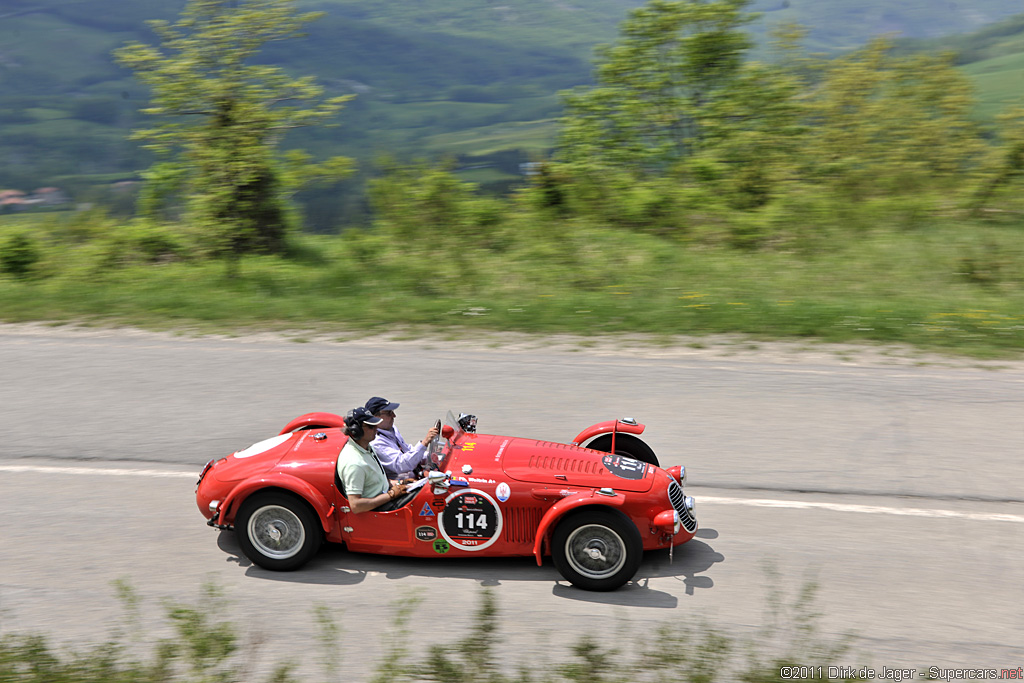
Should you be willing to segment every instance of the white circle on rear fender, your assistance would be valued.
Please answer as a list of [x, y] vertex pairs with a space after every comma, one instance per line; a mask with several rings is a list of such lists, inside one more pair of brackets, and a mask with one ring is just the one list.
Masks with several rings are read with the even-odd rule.
[[292, 437], [292, 433], [288, 433], [261, 441], [233, 454], [237, 458], [245, 458], [257, 455], [272, 449], [288, 440]]

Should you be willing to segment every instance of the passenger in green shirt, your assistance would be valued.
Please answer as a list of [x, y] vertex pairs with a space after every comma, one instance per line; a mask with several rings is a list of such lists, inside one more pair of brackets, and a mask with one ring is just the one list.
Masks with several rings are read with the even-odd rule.
[[380, 462], [370, 446], [370, 442], [375, 438], [377, 427], [383, 420], [375, 416], [364, 407], [360, 406], [349, 411], [345, 418], [345, 426], [344, 433], [350, 437], [340, 453], [337, 465], [338, 474], [345, 488], [345, 494], [352, 512], [357, 513], [373, 510], [401, 496], [406, 493], [406, 485], [395, 482], [388, 479]]

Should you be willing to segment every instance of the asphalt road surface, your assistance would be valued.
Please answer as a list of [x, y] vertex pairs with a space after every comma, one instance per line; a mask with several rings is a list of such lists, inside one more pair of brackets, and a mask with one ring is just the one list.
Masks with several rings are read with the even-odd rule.
[[[806, 666], [1013, 668], [1024, 665], [1024, 371], [821, 363], [783, 364], [748, 356], [743, 360], [460, 348], [443, 342], [390, 344], [193, 339], [141, 334], [33, 333], [0, 325], [0, 509], [5, 523], [0, 561], [0, 633], [41, 631], [67, 643], [96, 642], [125, 619], [110, 582], [123, 578], [144, 598], [138, 642], [166, 635], [163, 600], [196, 601], [204, 581], [221, 587], [228, 605], [217, 609], [261, 645], [251, 661], [258, 670], [289, 656], [313, 672], [327, 652], [318, 642], [314, 608], [325, 606], [340, 624], [340, 680], [366, 680], [396, 640], [413, 648], [412, 667], [433, 644], [456, 644], [470, 632], [481, 586], [491, 587], [500, 607], [501, 655], [511, 668], [523, 661], [555, 663], [584, 632], [618, 648], [666, 623], [680, 630], [709, 628], [772, 648], [793, 635], [793, 602], [803, 586], [816, 584], [817, 637], [830, 643], [852, 635], [850, 649], [832, 662], [805, 648]], [[402, 402], [397, 423], [408, 438], [416, 438], [449, 409], [478, 414], [480, 431], [568, 441], [584, 426], [612, 417], [632, 416], [649, 425], [645, 436], [665, 465], [686, 464], [702, 528], [695, 540], [674, 552], [648, 554], [634, 583], [609, 595], [578, 591], [562, 581], [552, 566], [525, 560], [419, 560], [362, 555], [328, 547], [302, 571], [276, 575], [253, 566], [240, 553], [232, 533], [208, 529], [194, 504], [194, 479], [203, 463], [276, 433], [290, 418], [316, 409], [342, 413], [373, 394]], [[784, 606], [772, 614], [773, 594]]]

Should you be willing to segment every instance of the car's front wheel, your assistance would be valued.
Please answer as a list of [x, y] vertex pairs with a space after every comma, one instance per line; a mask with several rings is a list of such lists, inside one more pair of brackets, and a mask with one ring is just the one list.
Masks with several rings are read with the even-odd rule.
[[278, 491], [253, 494], [243, 502], [235, 521], [235, 528], [239, 543], [244, 553], [252, 562], [266, 569], [284, 571], [296, 569], [307, 563], [316, 553], [322, 541], [320, 526], [313, 511], [298, 496]]
[[565, 579], [580, 588], [597, 591], [609, 591], [621, 587], [634, 576], [641, 563], [643, 550], [641, 536], [635, 525], [618, 511], [589, 509], [574, 513], [559, 523], [552, 536], [552, 553], [555, 566]]

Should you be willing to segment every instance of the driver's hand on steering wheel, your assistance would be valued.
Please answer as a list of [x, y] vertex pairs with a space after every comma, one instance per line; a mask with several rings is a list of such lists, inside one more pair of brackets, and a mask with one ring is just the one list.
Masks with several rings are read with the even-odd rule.
[[432, 427], [427, 433], [427, 434], [421, 442], [424, 446], [428, 446], [430, 442], [439, 435], [440, 430], [436, 427]]

